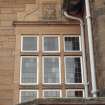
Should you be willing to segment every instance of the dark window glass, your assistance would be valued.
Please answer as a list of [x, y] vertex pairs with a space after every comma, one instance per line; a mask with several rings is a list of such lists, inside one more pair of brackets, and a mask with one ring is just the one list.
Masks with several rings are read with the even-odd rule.
[[79, 51], [80, 50], [79, 37], [65, 37], [64, 42], [65, 40], [65, 51]]
[[65, 57], [65, 70], [66, 78], [65, 78], [67, 83], [81, 83], [82, 82], [81, 69], [81, 62], [80, 57]]
[[83, 97], [83, 91], [79, 90], [74, 90], [70, 91], [67, 91], [67, 97]]

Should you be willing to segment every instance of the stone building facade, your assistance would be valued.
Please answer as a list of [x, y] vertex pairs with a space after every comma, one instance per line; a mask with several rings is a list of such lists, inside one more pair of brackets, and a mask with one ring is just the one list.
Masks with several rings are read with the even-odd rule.
[[[43, 89], [47, 89], [51, 90], [53, 86], [56, 91], [56, 89], [61, 89], [62, 91], [62, 96], [65, 97], [66, 95], [66, 89], [84, 89], [84, 85], [78, 84], [80, 85], [65, 85], [64, 82], [65, 77], [63, 76], [64, 70], [62, 69], [62, 74], [61, 85], [58, 85], [54, 86], [55, 85], [47, 86], [42, 84], [42, 75], [40, 75], [39, 80], [39, 85], [30, 85], [32, 86], [20, 84], [20, 56], [36, 56], [39, 54], [39, 58], [41, 59], [41, 56], [47, 56], [49, 53], [42, 54], [41, 49], [39, 53], [38, 53], [22, 52], [21, 51], [21, 35], [27, 35], [31, 34], [31, 35], [35, 34], [39, 35], [39, 37], [42, 37], [42, 35], [48, 35], [49, 33], [52, 35], [60, 35], [61, 40], [63, 36], [63, 35], [72, 34], [79, 36], [80, 32], [80, 27], [78, 22], [76, 21], [66, 19], [63, 15], [61, 7], [62, 1], [63, 0], [0, 0], [0, 105], [14, 105], [19, 103], [20, 90], [26, 90], [39, 89], [39, 97], [44, 98], [40, 96], [44, 95], [43, 94]], [[99, 96], [105, 96], [104, 92], [105, 92], [104, 88], [105, 86], [105, 78], [104, 74], [105, 74], [104, 66], [105, 60], [104, 53], [105, 45], [104, 47], [105, 42], [104, 38], [105, 28], [104, 30], [105, 24], [105, 0], [90, 0], [91, 5], [93, 28], [93, 34], [94, 52], [95, 56], [96, 72], [97, 84], [97, 88], [99, 92]], [[81, 52], [66, 53], [62, 53], [63, 49], [64, 48], [60, 48], [62, 49], [60, 53], [61, 59], [62, 62], [63, 60], [64, 54], [67, 56], [82, 56]], [[90, 76], [89, 62], [88, 58], [89, 56], [88, 49], [88, 45], [87, 43], [86, 52], [88, 73]], [[91, 80], [89, 75], [88, 79], [89, 83], [89, 96], [91, 96]], [[64, 63], [62, 63], [62, 68], [65, 68], [64, 67]], [[57, 56], [60, 54], [58, 53], [53, 56]], [[40, 38], [39, 38], [40, 42], [41, 43], [42, 43]], [[42, 48], [41, 44], [40, 45], [40, 49]], [[61, 42], [59, 43], [63, 43], [63, 39]], [[85, 34], [86, 38], [87, 40], [87, 36]], [[42, 61], [40, 60], [40, 65]], [[40, 67], [41, 71], [42, 67]], [[42, 70], [40, 73], [41, 74]]]
[[105, 11], [104, 13], [105, 9], [105, 0], [99, 0], [101, 1], [95, 0], [93, 0], [93, 14], [92, 18], [93, 22], [93, 31], [94, 35], [93, 33], [94, 37], [93, 35], [94, 43], [94, 47], [95, 59], [96, 65], [97, 81], [97, 89], [98, 87], [99, 91], [104, 90], [104, 84], [105, 86], [104, 79], [104, 74], [105, 76], [104, 71], [104, 67], [105, 69], [104, 64], [104, 58], [105, 60], [104, 55], [104, 35], [105, 29], [104, 31], [105, 23]]

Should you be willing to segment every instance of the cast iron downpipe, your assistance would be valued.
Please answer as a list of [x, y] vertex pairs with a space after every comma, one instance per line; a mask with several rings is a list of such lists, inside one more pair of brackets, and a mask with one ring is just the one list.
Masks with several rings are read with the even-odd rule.
[[91, 78], [92, 82], [91, 80], [92, 84], [92, 93], [94, 98], [98, 97], [97, 96], [97, 92], [96, 79], [96, 74], [95, 63], [94, 56], [93, 43], [93, 39], [92, 26], [91, 18], [90, 9], [90, 4], [89, 0], [85, 0], [86, 12], [87, 28], [88, 34], [89, 49], [90, 57], [90, 62], [91, 74]]
[[[88, 37], [89, 47], [90, 59], [90, 63], [91, 75], [92, 89], [93, 98], [96, 98], [97, 96], [96, 90], [97, 91], [96, 85], [96, 81], [95, 68], [94, 55], [93, 46], [93, 42], [92, 35], [93, 37], [92, 32], [91, 17], [90, 13], [89, 0], [85, 0], [86, 10], [86, 15], [87, 23]], [[67, 11], [64, 11], [64, 16], [68, 18], [69, 19], [71, 19], [76, 20], [80, 22], [81, 32], [82, 45], [82, 49], [83, 53], [82, 52], [83, 56], [83, 60], [84, 66], [83, 64], [84, 71], [83, 69], [84, 73], [84, 79], [85, 91], [85, 95], [87, 99], [88, 97], [88, 87], [87, 78], [86, 63], [85, 49], [85, 45], [84, 42], [85, 44], [84, 39], [84, 28], [82, 19], [68, 14]]]
[[83, 57], [82, 62], [83, 60], [83, 75], [84, 77], [83, 78], [85, 90], [85, 98], [89, 97], [88, 96], [88, 87], [87, 78], [86, 65], [86, 60], [85, 56], [86, 58], [85, 54], [85, 50], [84, 37], [84, 28], [82, 27], [84, 27], [82, 19], [72, 16], [67, 13], [67, 11], [64, 11], [64, 15], [66, 18], [76, 20], [80, 22], [81, 34], [81, 39], [82, 45], [81, 43], [82, 49], [82, 53]]

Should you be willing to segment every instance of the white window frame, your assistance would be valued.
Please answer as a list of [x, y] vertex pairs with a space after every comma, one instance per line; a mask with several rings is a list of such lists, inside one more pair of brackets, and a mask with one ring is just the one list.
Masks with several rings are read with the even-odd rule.
[[[42, 80], [43, 78], [42, 82], [43, 80], [43, 84], [52, 85], [61, 84], [61, 65], [60, 56], [43, 56], [42, 59], [42, 77], [43, 75]], [[57, 58], [58, 58], [59, 62], [59, 83], [45, 83], [44, 80], [44, 58], [54, 58], [52, 57]]]
[[36, 99], [39, 98], [39, 94], [38, 90], [29, 89], [31, 90], [27, 89], [22, 89], [24, 90], [19, 90], [19, 103], [21, 103], [21, 96], [22, 92], [26, 91], [29, 92], [31, 91], [36, 92], [37, 96], [36, 95]]
[[[84, 89], [67, 89], [66, 92], [66, 98], [85, 98]], [[67, 92], [69, 92], [70, 91], [82, 91], [83, 92], [83, 96], [81, 97], [69, 97], [67, 96]]]
[[[21, 38], [21, 52], [38, 52], [39, 50], [39, 36], [31, 35], [22, 35]], [[27, 49], [27, 51], [23, 50], [23, 38], [25, 37], [30, 37], [37, 38], [37, 50], [32, 50], [28, 51]]]
[[57, 98], [61, 98], [62, 96], [62, 91], [59, 89], [47, 89], [43, 90], [43, 95], [42, 93], [43, 96], [41, 97], [46, 98], [55, 98], [53, 97], [45, 97], [44, 94], [45, 91], [59, 91], [60, 92], [60, 96], [58, 97], [54, 97]]
[[82, 82], [80, 83], [68, 83], [66, 79], [66, 70], [65, 66], [64, 67], [65, 73], [65, 84], [71, 84], [75, 85], [79, 84], [83, 84], [83, 79], [84, 81], [83, 74], [83, 65], [82, 67], [83, 63], [82, 60], [82, 56], [64, 56], [64, 65], [67, 65], [66, 64], [65, 61], [66, 63], [66, 58], [78, 58], [79, 57], [80, 58], [81, 68], [81, 74]]
[[[39, 77], [38, 79], [39, 75], [39, 61], [38, 56], [21, 56], [20, 61], [20, 85], [37, 85], [39, 80]], [[37, 82], [35, 83], [22, 83], [22, 58], [36, 58], [37, 62]]]
[[[42, 36], [42, 52], [47, 53], [55, 53], [60, 52], [60, 36], [56, 35], [46, 35]], [[44, 38], [47, 37], [54, 37], [58, 38], [58, 51], [45, 51], [44, 48]]]
[[[64, 52], [80, 52], [82, 50], [81, 43], [81, 36], [79, 35], [80, 36], [76, 35], [64, 35], [63, 39], [64, 45]], [[65, 37], [78, 37], [79, 39], [79, 46], [80, 50], [73, 50], [69, 51], [65, 49]]]

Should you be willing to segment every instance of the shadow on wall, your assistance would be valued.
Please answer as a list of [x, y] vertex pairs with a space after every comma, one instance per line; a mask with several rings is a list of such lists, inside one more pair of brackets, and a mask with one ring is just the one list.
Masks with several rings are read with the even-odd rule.
[[98, 96], [101, 97], [105, 97], [105, 89], [100, 89], [98, 92]]
[[67, 14], [74, 15], [75, 15], [79, 16], [77, 15], [81, 16], [80, 15], [82, 16], [84, 12], [83, 13], [84, 9], [84, 6], [85, 2], [84, 1], [86, 0], [63, 0], [63, 9], [69, 13]]

